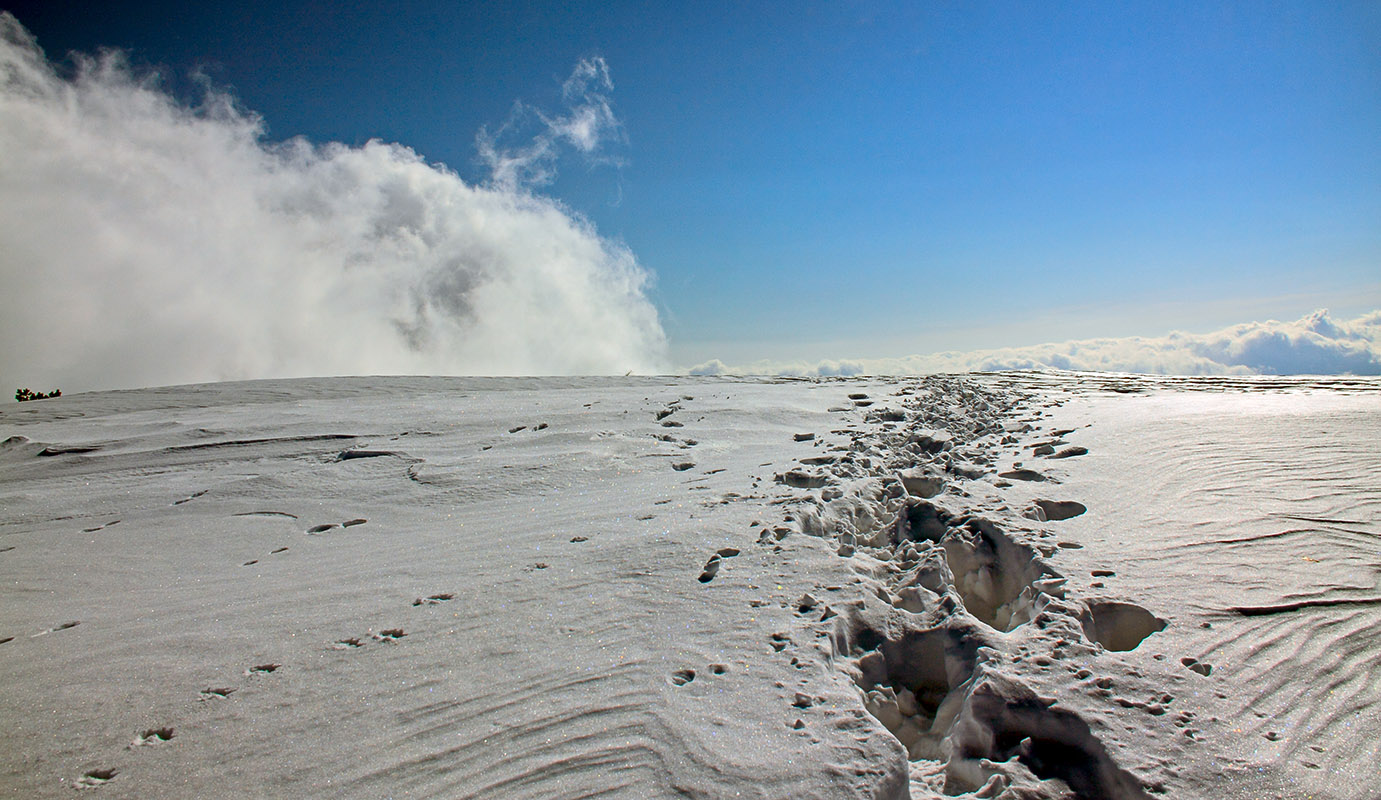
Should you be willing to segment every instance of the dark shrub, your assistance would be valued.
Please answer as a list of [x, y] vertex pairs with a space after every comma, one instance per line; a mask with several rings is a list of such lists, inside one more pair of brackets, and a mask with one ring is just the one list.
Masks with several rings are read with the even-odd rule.
[[16, 401], [21, 402], [32, 400], [55, 398], [61, 396], [61, 390], [55, 389], [47, 393], [39, 392], [34, 392], [26, 388], [17, 389], [15, 395]]

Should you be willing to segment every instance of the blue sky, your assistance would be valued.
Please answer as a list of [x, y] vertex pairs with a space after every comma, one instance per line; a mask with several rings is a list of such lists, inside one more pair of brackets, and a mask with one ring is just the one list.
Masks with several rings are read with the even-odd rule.
[[559, 105], [561, 84], [581, 58], [603, 57], [613, 76], [611, 99], [624, 136], [603, 149], [619, 164], [564, 159], [556, 181], [539, 189], [592, 220], [601, 235], [623, 241], [658, 280], [652, 292], [677, 364], [722, 359], [884, 357], [1103, 336], [1159, 335], [1173, 328], [1204, 331], [1247, 320], [1298, 317], [1322, 305], [1345, 317], [1381, 304], [1381, 3], [1352, 3], [546, 3], [397, 2], [379, 10], [290, 2], [236, 4], [25, 2], [7, 6], [53, 59], [106, 46], [128, 49], [137, 64], [163, 66], [173, 87], [192, 97], [197, 68], [265, 119], [269, 136], [360, 144], [372, 138], [401, 143], [477, 183], [488, 173], [476, 157], [475, 133], [503, 124], [517, 99], [541, 109]]

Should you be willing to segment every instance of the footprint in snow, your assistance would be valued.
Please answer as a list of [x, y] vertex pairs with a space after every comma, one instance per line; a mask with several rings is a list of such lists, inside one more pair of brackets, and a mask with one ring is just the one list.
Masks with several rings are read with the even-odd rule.
[[79, 625], [80, 621], [69, 621], [33, 635], [29, 638], [35, 638], [64, 630], [73, 628]]
[[1084, 455], [1089, 452], [1087, 448], [1080, 446], [1072, 446], [1063, 449], [1047, 457], [1051, 459], [1060, 459]]
[[171, 727], [164, 727], [146, 730], [129, 745], [129, 748], [159, 745], [171, 741], [174, 737], [174, 729]]
[[1185, 657], [1181, 659], [1182, 665], [1199, 674], [1206, 677], [1212, 672], [1212, 665], [1207, 663], [1200, 662], [1196, 659], [1192, 657]]
[[86, 789], [99, 787], [113, 779], [119, 772], [112, 768], [106, 768], [104, 769], [94, 769], [85, 773], [74, 782], [75, 787]]
[[714, 579], [718, 572], [724, 559], [737, 556], [740, 552], [737, 548], [727, 547], [718, 551], [710, 557], [698, 579], [701, 583], [707, 583]]
[[450, 593], [439, 593], [423, 598], [418, 598], [412, 602], [412, 606], [433, 605], [452, 600], [455, 596]]
[[356, 518], [340, 523], [324, 523], [313, 526], [306, 531], [310, 535], [315, 535], [338, 528], [349, 528], [364, 524], [368, 521], [363, 518]]

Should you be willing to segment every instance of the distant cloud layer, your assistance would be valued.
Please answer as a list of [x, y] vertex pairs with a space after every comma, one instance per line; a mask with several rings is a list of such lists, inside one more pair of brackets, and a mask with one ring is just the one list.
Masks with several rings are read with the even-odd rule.
[[690, 369], [691, 374], [770, 374], [811, 376], [898, 375], [1025, 369], [1057, 369], [1187, 375], [1381, 374], [1381, 310], [1344, 322], [1335, 322], [1324, 309], [1294, 322], [1249, 322], [1204, 335], [1175, 332], [1160, 338], [1138, 337], [1088, 340], [972, 352], [953, 352], [888, 359], [865, 359], [811, 363], [769, 363], [729, 366], [716, 359]]
[[73, 77], [60, 76], [14, 16], [0, 12], [0, 378], [9, 384], [74, 389], [164, 384], [233, 378], [342, 374], [545, 374], [650, 372], [665, 369], [665, 336], [647, 295], [650, 277], [625, 247], [600, 237], [589, 223], [530, 188], [550, 179], [558, 146], [595, 157], [608, 137], [622, 135], [607, 98], [612, 85], [603, 61], [582, 61], [563, 89], [564, 112], [549, 116], [522, 106], [540, 122], [534, 138], [522, 148], [508, 136], [481, 136], [480, 148], [495, 172], [490, 184], [475, 186], [402, 146], [373, 141], [363, 146], [264, 141], [261, 119], [211, 89], [195, 108], [176, 102], [152, 76], [133, 73], [119, 53], [79, 59]]

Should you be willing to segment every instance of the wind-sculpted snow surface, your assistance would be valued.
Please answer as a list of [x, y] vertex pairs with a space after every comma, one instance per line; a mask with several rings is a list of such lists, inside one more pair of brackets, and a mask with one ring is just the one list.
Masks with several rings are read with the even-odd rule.
[[900, 380], [356, 378], [257, 382], [73, 395], [0, 408], [0, 730], [0, 794], [65, 798], [75, 787], [108, 797], [243, 796], [933, 798], [1312, 798], [1366, 800], [1376, 796], [1381, 690], [1371, 678], [1381, 606], [1376, 576], [1381, 382], [1367, 379], [1205, 379], [1006, 374]]

